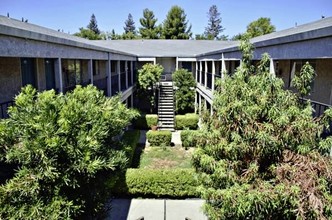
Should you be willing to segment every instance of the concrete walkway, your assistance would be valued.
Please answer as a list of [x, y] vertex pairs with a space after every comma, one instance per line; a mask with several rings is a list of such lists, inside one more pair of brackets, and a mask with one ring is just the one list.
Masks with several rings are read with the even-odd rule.
[[203, 204], [203, 200], [197, 199], [179, 200], [157, 199], [115, 199], [111, 201], [111, 210], [109, 213], [107, 220], [114, 220], [112, 219], [120, 220], [156, 220], [183, 220], [187, 219], [194, 220], [206, 220], [208, 219], [203, 213], [201, 208]]
[[[171, 141], [174, 145], [175, 146], [182, 146], [181, 138], [180, 135], [181, 131], [176, 131], [172, 132], [172, 137]], [[145, 144], [146, 147], [150, 146], [150, 145], [147, 140], [146, 136], [147, 130], [140, 130], [140, 135], [139, 144]]]

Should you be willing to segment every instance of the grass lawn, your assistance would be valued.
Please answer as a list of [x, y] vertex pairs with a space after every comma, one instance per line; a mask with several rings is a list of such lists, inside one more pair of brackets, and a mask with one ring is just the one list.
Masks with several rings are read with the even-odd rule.
[[194, 148], [186, 150], [184, 148], [176, 147], [168, 147], [164, 148], [160, 147], [149, 147], [145, 148], [141, 155], [140, 160], [139, 168], [157, 169], [164, 168], [192, 168], [191, 161], [191, 156], [194, 149]]

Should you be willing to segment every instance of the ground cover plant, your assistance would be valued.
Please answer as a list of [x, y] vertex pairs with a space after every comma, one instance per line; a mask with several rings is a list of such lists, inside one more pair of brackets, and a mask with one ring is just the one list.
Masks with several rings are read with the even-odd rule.
[[[193, 155], [193, 163], [200, 180], [199, 193], [206, 202], [204, 209], [210, 219], [332, 219], [332, 164], [331, 159], [328, 155], [331, 149], [331, 137], [324, 139], [320, 138], [324, 127], [328, 130], [332, 112], [329, 108], [322, 117], [313, 119], [311, 103], [299, 104], [299, 96], [283, 89], [283, 81], [277, 78], [269, 73], [269, 55], [264, 55], [260, 64], [256, 67], [251, 65], [252, 53], [252, 46], [247, 39], [242, 42], [240, 47], [243, 53], [243, 57], [241, 65], [232, 77], [227, 76], [218, 85], [213, 102], [214, 116], [203, 117], [202, 130], [204, 136], [201, 140], [200, 146]], [[308, 75], [297, 80], [297, 90], [307, 92], [307, 89], [301, 89], [301, 85], [307, 88], [310, 83], [304, 81], [313, 79], [311, 68], [304, 67], [298, 77], [304, 74]]]
[[106, 180], [109, 182], [116, 179], [117, 175], [125, 171], [128, 160], [125, 150], [117, 138], [134, 117], [138, 115], [135, 111], [127, 109], [118, 97], [107, 98], [92, 85], [85, 87], [77, 86], [74, 91], [64, 94], [56, 94], [54, 90], [47, 91], [40, 93], [30, 86], [25, 87], [15, 99], [15, 106], [9, 109], [10, 119], [0, 121], [0, 159], [7, 163], [17, 163], [19, 168], [15, 171], [15, 176], [0, 186], [0, 219], [59, 219], [92, 218], [101, 213], [110, 191], [106, 187]]

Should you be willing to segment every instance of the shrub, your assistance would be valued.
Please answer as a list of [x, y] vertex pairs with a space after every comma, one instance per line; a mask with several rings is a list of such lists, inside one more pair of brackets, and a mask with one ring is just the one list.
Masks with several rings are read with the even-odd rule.
[[128, 158], [128, 167], [131, 167], [132, 163], [136, 148], [137, 145], [140, 137], [140, 131], [138, 130], [130, 130], [125, 132], [122, 138], [122, 140], [126, 154]]
[[158, 116], [155, 114], [145, 114], [147, 115], [142, 115], [139, 117], [133, 120], [133, 125], [135, 129], [145, 130], [149, 130], [151, 127], [151, 126], [155, 125], [155, 127], [158, 123]]
[[175, 93], [176, 108], [176, 112], [178, 113], [182, 113], [191, 112], [194, 110], [195, 96], [195, 92], [196, 82], [194, 77], [192, 73], [185, 69], [180, 69], [176, 71], [175, 71], [172, 76], [174, 83], [174, 85], [178, 88]]
[[170, 146], [171, 144], [171, 139], [172, 135], [171, 131], [148, 131], [146, 135], [147, 138], [151, 146]]
[[5, 158], [5, 162], [19, 164], [20, 169], [16, 169], [15, 176], [0, 186], [0, 219], [63, 219], [80, 218], [82, 215], [92, 217], [96, 214], [101, 212], [109, 193], [105, 187], [105, 179], [113, 179], [125, 169], [127, 160], [124, 150], [114, 137], [122, 133], [124, 128], [128, 125], [131, 119], [137, 115], [135, 111], [127, 109], [118, 97], [107, 98], [92, 85], [85, 87], [77, 86], [74, 91], [64, 94], [56, 94], [54, 89], [40, 93], [31, 86], [25, 87], [15, 99], [15, 105], [9, 109], [9, 119], [0, 122], [0, 146], [1, 158]]
[[181, 115], [176, 115], [175, 118], [175, 126], [177, 130], [181, 130], [186, 129], [194, 130], [198, 128], [198, 125], [199, 117], [197, 114], [193, 113], [187, 113], [189, 114]]
[[191, 147], [196, 147], [199, 141], [199, 137], [200, 131], [194, 130], [183, 130], [180, 135], [181, 137], [182, 147], [186, 148]]
[[155, 170], [149, 169], [127, 169], [126, 175], [125, 182], [119, 182], [114, 190], [116, 192], [122, 195], [126, 195], [134, 197], [148, 197], [152, 198], [159, 197], [185, 198], [197, 196], [196, 189], [198, 184], [194, 176], [195, 174], [194, 170], [190, 169], [159, 169]]

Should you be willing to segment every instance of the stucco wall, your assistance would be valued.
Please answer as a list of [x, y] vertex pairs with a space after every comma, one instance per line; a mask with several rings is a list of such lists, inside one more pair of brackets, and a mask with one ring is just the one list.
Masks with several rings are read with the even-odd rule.
[[0, 103], [13, 100], [14, 96], [17, 95], [20, 90], [22, 82], [21, 78], [20, 67], [20, 59], [16, 58], [0, 57]]

